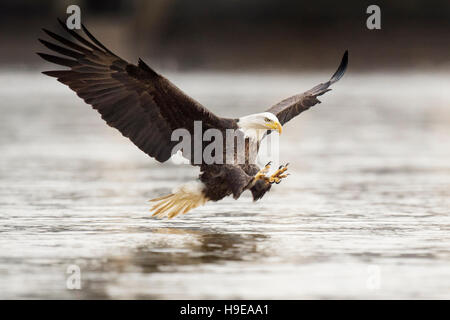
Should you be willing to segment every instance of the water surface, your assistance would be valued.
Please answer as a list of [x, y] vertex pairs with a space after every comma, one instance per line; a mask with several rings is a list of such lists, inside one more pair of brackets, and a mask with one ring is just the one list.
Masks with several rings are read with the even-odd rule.
[[[192, 167], [156, 163], [113, 129], [106, 126], [97, 114], [61, 84], [36, 72], [3, 70], [0, 74], [0, 298], [120, 298], [186, 298], [307, 299], [324, 298], [450, 298], [450, 90], [450, 73], [348, 74], [320, 100], [324, 102], [286, 125], [281, 139], [280, 160], [290, 163], [290, 177], [255, 204], [248, 193], [237, 201], [230, 199], [210, 204], [170, 221], [150, 219], [147, 200], [168, 192], [177, 185], [195, 179], [199, 171]], [[227, 74], [194, 73], [168, 75], [176, 84], [219, 115], [234, 117], [260, 111], [286, 97], [307, 89], [327, 79], [328, 74]], [[82, 290], [67, 290], [67, 267], [76, 264], [81, 270]]]

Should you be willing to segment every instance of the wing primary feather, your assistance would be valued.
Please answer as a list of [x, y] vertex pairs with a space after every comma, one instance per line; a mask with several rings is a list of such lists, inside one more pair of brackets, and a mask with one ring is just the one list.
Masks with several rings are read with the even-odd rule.
[[42, 73], [48, 76], [57, 78], [67, 76], [74, 72], [70, 70], [62, 70], [64, 71], [58, 70], [54, 70], [56, 71], [43, 71]]
[[346, 50], [341, 60], [341, 62], [338, 68], [334, 74], [332, 76], [329, 81], [320, 84], [311, 89], [309, 93], [315, 96], [319, 96], [324, 94], [329, 91], [330, 91], [329, 86], [340, 80], [345, 73], [347, 68], [348, 62], [348, 50]]
[[83, 55], [83, 54], [77, 52], [57, 45], [42, 39], [38, 39], [42, 44], [51, 50], [64, 55], [78, 59], [84, 56]]
[[90, 53], [93, 52], [89, 49], [79, 45], [63, 37], [44, 28], [42, 30], [48, 35], [54, 39], [67, 46], [78, 51], [87, 54], [85, 53]]
[[96, 44], [102, 48], [107, 52], [112, 55], [116, 57], [118, 57], [117, 55], [112, 52], [107, 48], [98, 40], [92, 35], [84, 25], [85, 24], [82, 24], [82, 28], [86, 35]]
[[330, 80], [330, 84], [337, 82], [338, 80], [342, 78], [342, 77], [346, 71], [348, 63], [348, 50], [346, 50], [343, 56], [340, 64], [337, 70], [333, 75]]
[[44, 60], [60, 65], [69, 67], [73, 67], [77, 65], [78, 63], [77, 61], [69, 59], [62, 58], [60, 57], [47, 54], [38, 52], [37, 54], [43, 58]]
[[67, 32], [83, 44], [95, 50], [102, 52], [104, 52], [104, 51], [87, 40], [81, 36], [76, 32], [73, 30], [69, 29], [66, 25], [62, 20], [58, 18], [58, 21], [62, 27]]
[[[93, 61], [86, 57], [84, 57], [79, 59], [78, 58], [79, 63], [83, 65], [87, 65], [95, 67], [104, 68], [105, 66], [105, 64], [98, 63], [94, 61]], [[94, 59], [93, 57], [92, 59]]]

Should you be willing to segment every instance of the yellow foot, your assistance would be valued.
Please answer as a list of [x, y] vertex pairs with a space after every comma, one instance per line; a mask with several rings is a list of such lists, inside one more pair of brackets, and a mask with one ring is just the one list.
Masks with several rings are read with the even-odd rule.
[[271, 162], [268, 163], [268, 164], [255, 175], [254, 181], [259, 180], [263, 180], [267, 182], [268, 183], [272, 184], [274, 183], [279, 184], [283, 178], [285, 178], [290, 174], [284, 174], [285, 172], [288, 168], [289, 163], [280, 166], [276, 172], [269, 177], [265, 174], [270, 170]]
[[254, 179], [257, 180], [263, 179], [268, 181], [269, 178], [264, 175], [270, 170], [271, 164], [271, 160], [270, 163], [269, 161], [263, 169], [262, 169], [256, 174]]
[[289, 163], [288, 163], [284, 165], [281, 165], [277, 171], [269, 178], [269, 182], [279, 184], [283, 178], [285, 178], [290, 174], [284, 174], [285, 171], [287, 171]]

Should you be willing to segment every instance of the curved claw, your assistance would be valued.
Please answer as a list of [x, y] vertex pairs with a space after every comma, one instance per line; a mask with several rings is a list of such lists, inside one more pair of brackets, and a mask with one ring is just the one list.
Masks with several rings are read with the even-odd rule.
[[289, 174], [290, 173], [284, 174], [284, 173], [288, 168], [286, 167], [290, 164], [288, 162], [284, 165], [280, 165], [278, 169], [278, 170], [269, 177], [265, 175], [269, 170], [272, 163], [272, 161], [269, 161], [264, 168], [263, 168], [255, 175], [254, 179], [257, 180], [262, 180], [267, 181], [265, 182], [271, 184], [275, 183], [278, 184], [280, 183], [282, 179], [286, 178]]
[[279, 170], [283, 168], [287, 168], [289, 166], [289, 162], [283, 165], [280, 165], [278, 169]]
[[278, 170], [270, 177], [269, 181], [271, 184], [274, 183], [279, 184], [283, 178], [286, 178], [289, 174], [290, 173], [284, 174], [284, 173], [288, 168], [286, 167], [290, 164], [288, 163], [287, 163], [284, 165], [279, 166]]
[[258, 173], [256, 174], [254, 178], [255, 180], [264, 179], [270, 179], [265, 176], [265, 175], [268, 171], [269, 172], [272, 161], [269, 161], [265, 166], [264, 168], [260, 169]]

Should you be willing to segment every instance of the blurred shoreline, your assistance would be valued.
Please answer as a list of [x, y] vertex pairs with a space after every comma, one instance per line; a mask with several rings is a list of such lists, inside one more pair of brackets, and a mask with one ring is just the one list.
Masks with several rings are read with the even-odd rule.
[[[385, 69], [393, 70], [410, 69], [450, 69], [450, 41], [444, 42], [447, 33], [437, 36], [440, 30], [415, 30], [413, 39], [408, 39], [409, 29], [394, 31], [400, 36], [395, 45], [389, 45], [390, 39], [378, 39], [374, 42], [361, 40], [353, 41], [345, 39], [352, 30], [343, 31], [332, 39], [323, 38], [312, 42], [299, 41], [294, 34], [284, 40], [276, 40], [283, 31], [274, 32], [257, 41], [246, 41], [244, 49], [242, 43], [231, 40], [221, 42], [219, 46], [210, 39], [203, 39], [191, 45], [180, 45], [178, 39], [164, 44], [158, 44], [150, 39], [140, 44], [131, 40], [129, 28], [126, 24], [113, 26], [109, 23], [87, 22], [88, 28], [106, 46], [121, 57], [134, 64], [140, 56], [155, 68], [178, 71], [199, 69], [216, 71], [237, 70], [246, 71], [259, 70], [268, 71], [295, 72], [303, 70], [327, 70], [327, 66], [337, 63], [346, 48], [350, 53], [350, 67], [355, 70], [370, 71]], [[0, 67], [9, 65], [39, 67], [41, 60], [34, 52], [48, 51], [38, 42], [38, 38], [49, 39], [41, 30], [41, 26], [37, 26], [19, 37], [27, 40], [23, 42], [6, 37], [2, 40], [9, 44], [0, 55]], [[60, 27], [53, 23], [44, 27], [52, 30], [61, 31]], [[436, 44], [427, 46], [422, 44], [425, 40]], [[334, 40], [338, 43], [330, 45]]]
[[[350, 49], [350, 70], [372, 71], [376, 70], [429, 69], [433, 70], [450, 69], [450, 3], [446, 1], [425, 2], [419, 1], [413, 5], [403, 1], [394, 4], [381, 1], [381, 30], [368, 30], [366, 26], [366, 9], [368, 4], [360, 1], [348, 1], [345, 6], [336, 8], [326, 0], [306, 4], [283, 0], [279, 2], [266, 0], [248, 1], [239, 4], [221, 0], [187, 3], [179, 0], [155, 1], [127, 1], [113, 0], [107, 6], [84, 1], [70, 1], [82, 7], [82, 21], [97, 38], [119, 56], [133, 63], [141, 57], [158, 70], [185, 71], [200, 70], [223, 71], [235, 70], [246, 71], [296, 72], [307, 70], [325, 70], [337, 63], [345, 50]], [[0, 66], [23, 66], [40, 67], [41, 59], [33, 53], [46, 50], [36, 39], [48, 37], [41, 31], [42, 27], [58, 32], [62, 31], [56, 21], [56, 17], [66, 18], [67, 1], [37, 1], [32, 4], [27, 1], [5, 1], [5, 8], [0, 15], [0, 27], [3, 31], [0, 55]]]

